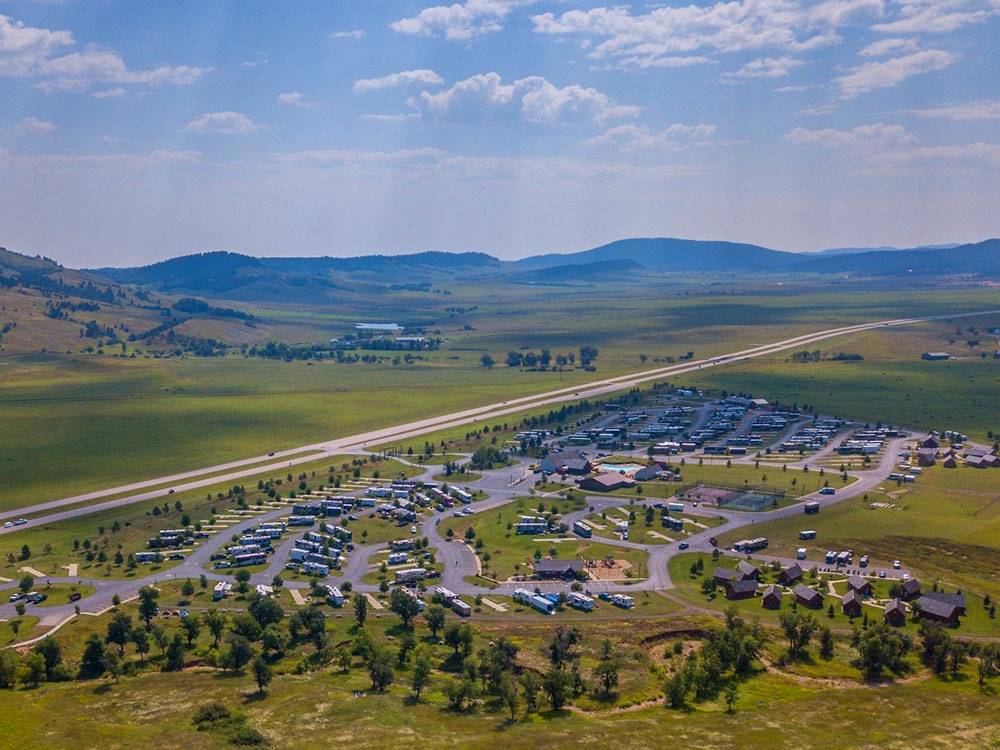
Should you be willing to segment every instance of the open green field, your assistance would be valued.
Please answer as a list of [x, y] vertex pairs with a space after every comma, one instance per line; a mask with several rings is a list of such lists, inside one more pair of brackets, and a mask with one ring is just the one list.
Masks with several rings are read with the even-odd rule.
[[[440, 532], [445, 536], [451, 530], [456, 540], [466, 538], [465, 534], [470, 527], [475, 533], [472, 543], [482, 539], [482, 546], [477, 548], [486, 575], [490, 578], [503, 581], [512, 576], [530, 574], [530, 564], [537, 550], [542, 557], [555, 557], [561, 559], [587, 559], [600, 560], [607, 556], [629, 561], [631, 578], [645, 577], [645, 554], [639, 551], [619, 548], [569, 535], [543, 534], [537, 536], [516, 534], [514, 527], [521, 515], [539, 515], [538, 508], [540, 500], [533, 498], [522, 498], [500, 508], [486, 511], [461, 519], [442, 520]], [[554, 507], [559, 515], [585, 507], [581, 500], [546, 498], [544, 502], [546, 514], [553, 512]]]
[[[701, 590], [705, 578], [711, 578], [716, 567], [734, 567], [741, 558], [724, 556], [713, 562], [711, 555], [681, 554], [670, 559], [669, 570], [676, 595], [698, 607], [723, 613], [732, 606], [746, 618], [757, 617], [763, 622], [776, 626], [780, 612], [796, 609], [793, 605], [794, 596], [786, 590], [780, 610], [762, 608], [760, 596], [741, 600], [728, 600], [720, 586], [715, 594], [707, 595]], [[863, 624], [863, 618], [849, 618], [842, 612], [840, 599], [829, 594], [830, 585], [838, 596], [846, 592], [846, 574], [820, 574], [813, 579], [808, 565], [803, 565], [806, 574], [802, 582], [806, 585], [816, 588], [825, 596], [822, 609], [813, 610], [803, 607], [796, 607], [799, 613], [811, 612], [822, 625], [847, 634]], [[983, 598], [966, 591], [969, 613], [961, 618], [959, 627], [952, 631], [953, 635], [998, 638], [1000, 634], [1000, 619], [988, 617], [988, 608], [983, 606]], [[889, 590], [892, 583], [887, 580], [871, 580], [874, 591], [873, 600], [884, 600], [890, 598]], [[761, 570], [761, 584], [777, 583], [777, 573], [763, 562], [753, 561]], [[872, 624], [882, 622], [883, 609], [875, 604], [866, 604], [862, 610]], [[918, 632], [918, 623], [910, 617], [901, 629], [915, 637]], [[689, 567], [700, 557], [704, 562], [704, 571], [698, 575], [693, 575]], [[833, 604], [833, 616], [827, 610]]]
[[[457, 287], [447, 301], [401, 294], [397, 311], [436, 316], [447, 345], [408, 364], [338, 364], [222, 357], [117, 358], [95, 355], [36, 354], [4, 357], [0, 366], [0, 407], [8, 421], [0, 439], [0, 499], [12, 507], [276, 450], [639, 369], [659, 364], [690, 351], [704, 357], [834, 325], [903, 315], [987, 308], [997, 303], [994, 290], [868, 290], [865, 284], [815, 288], [807, 282], [734, 281], [731, 289], [724, 284], [707, 292], [691, 279], [674, 287], [631, 285], [604, 291], [617, 299], [613, 315], [579, 289], [502, 285]], [[996, 384], [996, 368], [986, 361], [944, 363], [925, 384], [937, 397], [918, 399], [919, 381], [896, 384], [895, 364], [881, 381], [867, 358], [860, 366], [823, 363], [793, 368], [785, 385], [766, 373], [767, 387], [749, 378], [757, 365], [744, 363], [696, 378], [720, 389], [741, 379], [756, 392], [828, 406], [878, 404], [876, 418], [933, 423], [948, 415], [955, 428], [985, 433], [987, 417], [974, 401]], [[549, 348], [555, 355], [585, 345], [599, 348], [595, 375], [578, 369], [541, 372], [504, 367], [502, 360], [508, 350]], [[295, 309], [293, 330], [305, 340], [320, 341], [343, 328], [353, 311], [343, 309], [333, 316], [318, 309]], [[283, 322], [281, 308], [265, 309], [263, 323]], [[827, 394], [825, 403], [816, 391], [794, 392], [798, 378]], [[499, 363], [489, 370], [478, 363], [482, 353], [491, 352]], [[456, 317], [444, 312], [444, 304], [475, 309]], [[853, 342], [829, 342], [830, 350], [851, 350]], [[841, 373], [858, 371], [869, 376], [842, 379]]]
[[[857, 554], [870, 554], [876, 564], [887, 565], [898, 558], [923, 581], [935, 580], [995, 598], [1000, 596], [1000, 567], [996, 564], [1000, 553], [1000, 472], [995, 469], [978, 470], [962, 466], [949, 470], [939, 465], [925, 470], [916, 482], [899, 487], [893, 482], [886, 481], [879, 490], [826, 507], [817, 516], [795, 516], [758, 526], [757, 531], [770, 539], [768, 554], [793, 557], [797, 547], [806, 546], [810, 561], [821, 562], [826, 550], [854, 549]], [[817, 539], [798, 541], [798, 532], [803, 528], [816, 529]], [[722, 536], [719, 544], [727, 544], [742, 536], [736, 531]], [[893, 507], [870, 508], [871, 503], [882, 503]]]

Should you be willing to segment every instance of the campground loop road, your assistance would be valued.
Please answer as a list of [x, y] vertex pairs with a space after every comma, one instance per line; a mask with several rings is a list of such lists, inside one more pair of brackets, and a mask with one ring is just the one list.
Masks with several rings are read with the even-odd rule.
[[[428, 433], [564, 402], [599, 397], [655, 380], [751, 359], [841, 336], [872, 330], [929, 321], [997, 314], [1000, 309], [934, 316], [901, 318], [829, 329], [713, 357], [567, 387], [391, 427], [260, 456], [69, 497], [47, 501], [0, 513], [0, 520], [29, 516], [27, 525], [0, 529], [0, 534], [13, 532], [27, 527], [46, 524], [181, 492], [232, 482], [246, 477], [278, 471], [331, 456], [364, 449], [368, 446], [417, 437]], [[99, 503], [80, 505], [108, 497], [113, 498]], [[59, 508], [68, 508], [59, 512], [37, 515]], [[143, 488], [146, 492], [127, 494]]]

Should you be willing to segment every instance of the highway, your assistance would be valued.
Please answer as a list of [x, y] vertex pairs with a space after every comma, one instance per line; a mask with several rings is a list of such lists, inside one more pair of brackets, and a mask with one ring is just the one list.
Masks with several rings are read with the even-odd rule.
[[[828, 329], [722, 355], [595, 381], [584, 385], [572, 386], [385, 428], [287, 450], [278, 453], [235, 461], [74, 496], [42, 502], [18, 509], [0, 512], [0, 521], [28, 516], [28, 526], [42, 525], [147, 500], [165, 497], [173, 492], [184, 492], [278, 471], [331, 456], [365, 449], [372, 446], [404, 440], [441, 430], [464, 426], [475, 422], [575, 400], [600, 397], [656, 380], [751, 359], [845, 335], [927, 321], [996, 314], [1000, 311], [992, 310], [936, 316], [902, 318]], [[23, 525], [0, 530], [0, 535], [27, 528]], [[102, 502], [90, 503], [103, 498], [112, 498]]]

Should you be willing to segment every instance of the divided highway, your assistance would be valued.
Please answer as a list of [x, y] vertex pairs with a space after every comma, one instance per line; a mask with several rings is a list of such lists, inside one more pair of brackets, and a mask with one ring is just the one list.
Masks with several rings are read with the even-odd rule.
[[[845, 335], [927, 321], [996, 314], [1000, 311], [991, 310], [935, 316], [900, 318], [828, 329], [722, 355], [595, 381], [584, 385], [572, 386], [381, 429], [283, 451], [271, 455], [254, 457], [84, 494], [43, 502], [15, 510], [0, 512], [0, 521], [23, 516], [33, 516], [26, 525], [0, 530], [5, 533], [118, 507], [171, 494], [239, 480], [251, 476], [286, 470], [297, 465], [390, 442], [403, 440], [480, 421], [585, 398], [595, 398], [631, 388], [655, 380], [751, 359]], [[103, 502], [81, 505], [102, 498], [112, 498]], [[61, 508], [65, 510], [39, 515]]]

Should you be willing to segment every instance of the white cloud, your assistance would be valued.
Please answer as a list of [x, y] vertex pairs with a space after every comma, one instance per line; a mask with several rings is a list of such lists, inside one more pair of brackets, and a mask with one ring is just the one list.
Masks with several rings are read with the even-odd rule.
[[965, 26], [982, 22], [1000, 12], [1000, 5], [994, 0], [898, 0], [900, 17], [883, 23], [873, 25], [872, 29], [878, 32], [892, 34], [925, 33], [944, 33], [954, 31]]
[[415, 69], [403, 71], [372, 79], [361, 79], [356, 81], [353, 88], [355, 93], [364, 93], [370, 91], [415, 84], [425, 86], [435, 86], [443, 84], [443, 78], [431, 69]]
[[420, 118], [419, 114], [414, 111], [409, 113], [367, 113], [360, 115], [362, 119], [377, 122], [400, 122]]
[[442, 35], [449, 40], [466, 40], [500, 31], [507, 15], [518, 7], [532, 4], [538, 0], [466, 0], [449, 5], [430, 6], [424, 9], [415, 16], [398, 20], [390, 24], [390, 28], [399, 33], [423, 36]]
[[173, 66], [165, 65], [146, 70], [129, 69], [117, 52], [90, 45], [80, 51], [62, 53], [76, 44], [71, 32], [29, 27], [0, 14], [0, 76], [38, 79], [38, 87], [48, 91], [56, 90], [82, 92], [101, 84], [120, 84], [149, 86], [190, 84], [204, 75], [209, 70], [190, 66]]
[[109, 89], [102, 89], [91, 92], [92, 97], [101, 99], [110, 98], [120, 98], [126, 94], [126, 90], [122, 86]]
[[244, 114], [231, 111], [206, 113], [192, 120], [185, 126], [185, 130], [193, 132], [212, 133], [231, 135], [238, 135], [247, 134], [260, 128], [259, 124], [255, 123], [251, 118]]
[[918, 140], [902, 126], [879, 123], [858, 126], [849, 130], [843, 130], [830, 128], [822, 129], [810, 129], [799, 127], [785, 134], [783, 138], [799, 145], [846, 149], [854, 152], [869, 153], [890, 148], [914, 144]]
[[360, 39], [365, 36], [365, 32], [362, 30], [345, 30], [343, 31], [337, 31], [333, 32], [328, 36], [332, 39]]
[[780, 57], [757, 58], [750, 61], [734, 72], [725, 74], [724, 78], [731, 79], [768, 78], [776, 78], [786, 76], [794, 69], [803, 65], [804, 61], [791, 57], [784, 56]]
[[914, 38], [888, 38], [870, 44], [859, 51], [861, 55], [867, 57], [880, 57], [892, 53], [915, 51], [918, 47], [917, 42]]
[[942, 106], [913, 110], [915, 114], [925, 118], [936, 118], [960, 121], [981, 121], [1000, 120], [1000, 101], [992, 101], [984, 100], [962, 104]]
[[840, 42], [837, 28], [859, 23], [868, 18], [881, 16], [883, 9], [882, 0], [830, 0], [808, 8], [799, 0], [731, 0], [707, 5], [662, 6], [645, 13], [634, 14], [625, 6], [591, 8], [587, 10], [572, 10], [559, 14], [548, 12], [533, 16], [534, 30], [539, 34], [576, 35], [589, 45], [592, 41], [603, 40], [591, 48], [589, 57], [624, 68], [642, 69], [662, 66], [664, 60], [695, 55], [704, 60], [704, 52], [727, 53], [773, 48], [795, 54]]
[[475, 121], [493, 119], [520, 119], [531, 122], [550, 123], [561, 121], [586, 121], [603, 122], [613, 119], [635, 117], [640, 111], [639, 107], [615, 104], [608, 95], [593, 88], [571, 85], [559, 88], [540, 76], [527, 77], [505, 85], [498, 73], [490, 72], [465, 79], [438, 93], [422, 92], [408, 101], [410, 105], [428, 119], [442, 121]]
[[26, 117], [19, 122], [13, 129], [17, 132], [22, 133], [34, 133], [38, 134], [51, 132], [57, 129], [53, 123], [34, 117]]
[[677, 148], [687, 145], [709, 143], [715, 134], [716, 126], [708, 124], [691, 125], [676, 123], [658, 132], [654, 132], [644, 125], [626, 124], [614, 127], [595, 137], [585, 141], [585, 145], [595, 147], [612, 147], [627, 151], [634, 151], [658, 148]]
[[277, 98], [280, 103], [291, 106], [308, 107], [311, 103], [309, 99], [303, 94], [297, 91], [292, 91], [290, 92], [284, 92], [277, 95]]
[[849, 73], [835, 79], [842, 98], [849, 99], [876, 89], [891, 87], [915, 75], [941, 70], [954, 64], [959, 58], [955, 55], [944, 50], [931, 49], [881, 61], [867, 63], [855, 68]]

